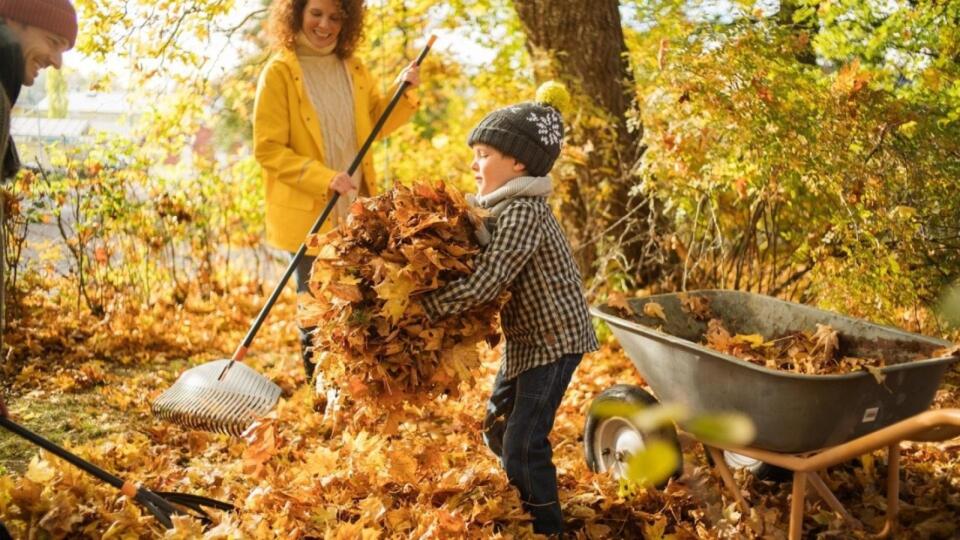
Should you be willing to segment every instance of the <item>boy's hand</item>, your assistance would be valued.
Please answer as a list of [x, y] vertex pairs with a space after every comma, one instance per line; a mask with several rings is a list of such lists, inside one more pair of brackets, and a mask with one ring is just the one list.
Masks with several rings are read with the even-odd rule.
[[346, 195], [357, 188], [350, 176], [343, 172], [336, 174], [331, 183], [329, 188], [337, 192], [341, 195]]

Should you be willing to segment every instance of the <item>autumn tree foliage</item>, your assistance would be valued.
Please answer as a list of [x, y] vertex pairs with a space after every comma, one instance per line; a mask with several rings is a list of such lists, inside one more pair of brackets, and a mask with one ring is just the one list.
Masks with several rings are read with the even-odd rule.
[[[441, 6], [409, 0], [369, 2], [366, 39], [359, 53], [386, 86], [431, 31], [441, 35], [438, 51], [424, 67], [423, 105], [410, 126], [374, 149], [384, 186], [439, 178], [469, 191], [468, 151], [462, 143], [470, 127], [491, 108], [531, 98], [536, 83], [550, 77], [566, 81], [574, 94], [566, 151], [554, 172], [557, 183], [556, 210], [568, 231], [593, 293], [602, 289], [727, 287], [754, 290], [828, 305], [893, 321], [901, 309], [917, 310], [933, 304], [944, 287], [958, 278], [955, 189], [958, 115], [956, 2], [880, 6], [856, 0], [839, 3], [797, 0], [767, 7], [736, 4], [725, 10], [671, 0], [657, 2], [607, 1], [586, 6], [529, 0], [461, 0]], [[85, 26], [78, 49], [86, 55], [129, 65], [131, 82], [163, 96], [153, 102], [138, 145], [125, 160], [162, 201], [186, 199], [176, 192], [194, 189], [195, 180], [150, 165], [183, 147], [200, 125], [212, 125], [231, 165], [210, 161], [204, 183], [233, 189], [235, 172], [249, 178], [229, 198], [236, 219], [222, 221], [207, 204], [192, 204], [192, 213], [245, 229], [244, 234], [192, 234], [191, 227], [210, 220], [179, 221], [173, 229], [209, 253], [196, 268], [168, 268], [156, 282], [182, 283], [186, 275], [214, 275], [241, 251], [231, 249], [226, 260], [212, 245], [251, 245], [259, 226], [256, 168], [249, 163], [249, 125], [255, 79], [269, 52], [261, 29], [265, 11], [259, 4], [168, 2], [164, 11], [128, 1], [125, 17], [118, 17], [110, 4], [80, 1]], [[461, 36], [481, 47], [486, 59], [478, 64], [466, 57]], [[241, 64], [225, 72], [217, 61], [228, 54], [240, 54]], [[186, 244], [173, 239], [167, 251], [181, 251]], [[115, 82], [107, 78], [94, 83], [105, 88]]]

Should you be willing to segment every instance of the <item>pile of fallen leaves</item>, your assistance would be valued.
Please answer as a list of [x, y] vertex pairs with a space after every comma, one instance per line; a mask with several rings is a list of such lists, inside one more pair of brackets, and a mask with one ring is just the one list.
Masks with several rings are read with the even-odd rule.
[[473, 258], [481, 251], [473, 236], [472, 220], [480, 218], [457, 190], [441, 183], [398, 187], [383, 195], [354, 202], [346, 224], [324, 236], [311, 238], [310, 246], [320, 249], [310, 279], [311, 298], [303, 300], [300, 321], [304, 327], [317, 327], [314, 341], [319, 371], [325, 380], [337, 385], [354, 403], [377, 411], [430, 400], [441, 394], [456, 395], [462, 382], [471, 380], [479, 364], [478, 343], [497, 334], [496, 319], [500, 302], [494, 302], [436, 322], [429, 321], [419, 301], [422, 295], [473, 272]]
[[[166, 531], [135, 502], [63, 461], [31, 449], [0, 472], [0, 518], [17, 538], [235, 538], [334, 539], [377, 538], [418, 539], [532, 538], [528, 520], [496, 457], [483, 446], [480, 429], [490, 385], [499, 362], [496, 351], [483, 351], [477, 384], [465, 386], [460, 399], [439, 399], [401, 421], [394, 435], [385, 435], [378, 425], [343, 425], [316, 411], [311, 389], [302, 386], [293, 297], [285, 294], [265, 323], [247, 362], [286, 389], [274, 415], [264, 419], [244, 440], [190, 430], [159, 422], [150, 413], [150, 401], [170, 386], [184, 366], [145, 357], [136, 339], [110, 350], [112, 356], [99, 359], [108, 384], [73, 386], [70, 395], [50, 376], [62, 364], [83, 364], [90, 353], [73, 346], [54, 356], [35, 351], [22, 335], [8, 335], [15, 357], [33, 357], [36, 377], [30, 380], [2, 379], [10, 407], [24, 425], [48, 436], [56, 426], [90, 420], [98, 429], [67, 446], [83, 457], [120, 476], [159, 491], [176, 491], [213, 497], [236, 505], [237, 513], [214, 513], [215, 524], [203, 533], [197, 520], [178, 517], [174, 531]], [[751, 511], [741, 512], [717, 475], [706, 466], [700, 445], [683, 437], [684, 473], [665, 488], [622, 494], [614, 478], [587, 470], [581, 440], [585, 412], [599, 392], [617, 383], [642, 384], [635, 369], [615, 346], [585, 356], [564, 396], [551, 437], [566, 525], [572, 539], [786, 538], [792, 484], [757, 481], [747, 474], [737, 476]], [[909, 538], [955, 538], [960, 532], [960, 439], [936, 444], [903, 444], [899, 530]], [[204, 350], [189, 359], [194, 364], [230, 354], [264, 299], [235, 287], [232, 296], [184, 309], [162, 304], [149, 311], [157, 331], [177, 327], [185, 345]], [[884, 526], [886, 454], [879, 450], [829, 470], [823, 478], [847, 509], [871, 531]], [[807, 497], [803, 538], [851, 538], [864, 532], [851, 529], [821, 499]], [[117, 319], [112, 328], [89, 326], [91, 344], [115, 336], [135, 336], [155, 327], [137, 319]], [[960, 407], [960, 367], [949, 370], [935, 402], [937, 407]], [[54, 306], [30, 332], [55, 331], [64, 311]], [[52, 403], [51, 410], [38, 417], [38, 407]], [[0, 447], [14, 437], [0, 431]], [[77, 409], [77, 399], [89, 404], [87, 409]]]

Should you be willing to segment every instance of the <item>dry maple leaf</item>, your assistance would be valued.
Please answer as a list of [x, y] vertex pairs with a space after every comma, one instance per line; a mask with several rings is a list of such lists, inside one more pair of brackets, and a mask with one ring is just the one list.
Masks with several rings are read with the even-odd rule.
[[643, 314], [649, 317], [658, 318], [662, 320], [666, 321], [667, 319], [665, 312], [663, 308], [659, 303], [650, 301], [644, 304], [643, 309]]
[[265, 463], [271, 459], [277, 452], [276, 429], [276, 413], [274, 412], [266, 417], [255, 422], [242, 434], [248, 444], [243, 453], [243, 467], [244, 473], [257, 477], [263, 473]]
[[839, 348], [839, 336], [838, 332], [828, 325], [816, 324], [816, 331], [813, 337], [815, 344], [813, 353], [818, 355], [819, 359], [823, 362], [830, 362], [835, 361], [835, 356]]
[[932, 358], [936, 358], [955, 357], [960, 358], [960, 345], [953, 345], [955, 346], [935, 350], [933, 353]]
[[813, 375], [841, 373], [851, 373], [863, 370], [870, 372], [880, 384], [886, 376], [880, 371], [884, 366], [884, 360], [880, 358], [863, 358], [847, 357], [837, 360], [840, 338], [838, 332], [828, 325], [818, 324], [815, 332], [793, 332], [784, 336], [768, 341], [761, 334], [739, 335], [731, 336], [720, 319], [711, 319], [703, 339], [707, 347], [768, 368]]
[[710, 307], [710, 300], [702, 296], [690, 295], [686, 293], [682, 293], [678, 295], [681, 305], [681, 309], [686, 313], [692, 316], [695, 320], [702, 321], [708, 320], [714, 317]]
[[707, 331], [703, 338], [706, 339], [707, 347], [723, 352], [731, 352], [733, 338], [720, 319], [711, 319], [707, 324]]
[[878, 384], [882, 384], [887, 376], [880, 370], [883, 368], [874, 366], [867, 365], [862, 368], [871, 374], [875, 379]]
[[623, 292], [615, 291], [609, 293], [607, 299], [607, 305], [619, 309], [628, 314], [635, 314], [634, 310], [632, 309], [626, 296]]

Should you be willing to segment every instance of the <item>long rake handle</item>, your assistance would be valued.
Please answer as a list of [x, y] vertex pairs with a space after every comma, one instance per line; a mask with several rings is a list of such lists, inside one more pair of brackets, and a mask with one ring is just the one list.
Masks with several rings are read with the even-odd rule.
[[[150, 492], [118, 477], [85, 460], [39, 435], [18, 424], [7, 417], [0, 416], [0, 426], [57, 456], [102, 481], [118, 489], [130, 498], [134, 498], [142, 503], [146, 500], [167, 513], [172, 513], [176, 511], [168, 502]], [[169, 527], [169, 519], [163, 524]]]
[[0, 426], [22, 438], [42, 448], [116, 488], [121, 490], [125, 483], [122, 479], [81, 458], [41, 436], [29, 430], [6, 417], [0, 416]]
[[200, 512], [202, 518], [210, 519], [200, 507], [205, 506], [222, 510], [234, 510], [233, 505], [212, 499], [187, 494], [169, 493], [157, 493], [124, 480], [81, 458], [49, 440], [27, 429], [5, 416], [0, 416], [0, 426], [22, 438], [68, 462], [89, 474], [119, 490], [125, 495], [145, 506], [164, 527], [169, 528], [173, 526], [170, 516], [181, 512], [166, 499], [167, 495], [172, 500], [188, 506]]
[[[302, 259], [307, 251], [306, 241], [300, 247], [291, 261], [279, 282], [251, 326], [243, 341], [221, 373], [217, 380], [222, 380], [235, 361], [243, 360], [257, 333]], [[361, 164], [363, 159], [403, 94], [409, 86], [409, 81], [403, 81], [395, 93], [375, 125], [347, 171], [347, 176], [352, 176]], [[310, 230], [309, 235], [317, 233], [333, 209], [341, 194], [334, 192], [327, 205]], [[420, 65], [437, 39], [433, 34], [415, 61], [416, 65]]]

